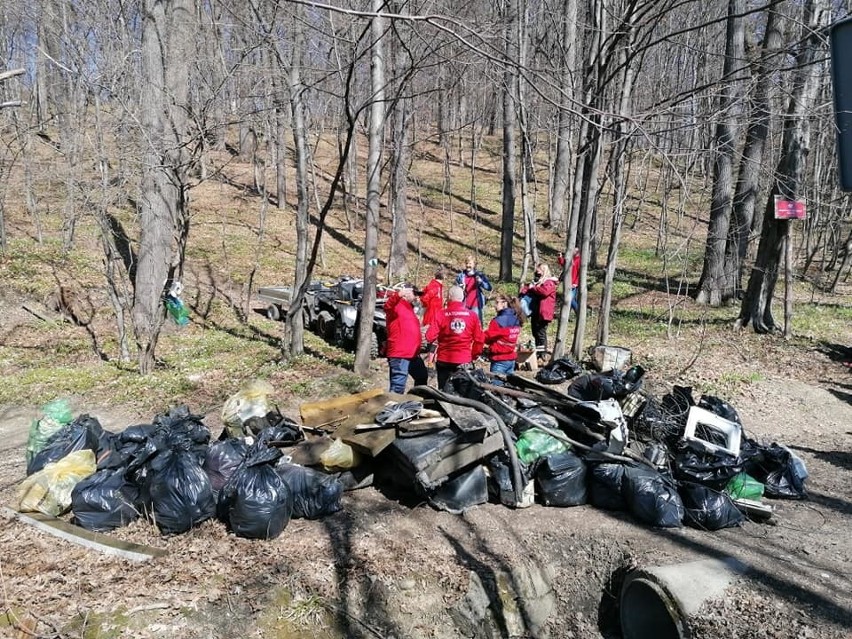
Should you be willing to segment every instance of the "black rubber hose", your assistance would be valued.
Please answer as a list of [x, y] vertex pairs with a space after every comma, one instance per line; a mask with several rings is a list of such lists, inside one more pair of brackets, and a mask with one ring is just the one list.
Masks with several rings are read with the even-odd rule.
[[512, 474], [512, 480], [516, 503], [520, 505], [523, 495], [524, 483], [519, 460], [511, 431], [500, 416], [489, 406], [481, 402], [460, 396], [446, 393], [428, 386], [415, 386], [408, 392], [423, 397], [437, 399], [450, 403], [473, 408], [494, 418], [503, 438], [505, 448], [509, 457]]

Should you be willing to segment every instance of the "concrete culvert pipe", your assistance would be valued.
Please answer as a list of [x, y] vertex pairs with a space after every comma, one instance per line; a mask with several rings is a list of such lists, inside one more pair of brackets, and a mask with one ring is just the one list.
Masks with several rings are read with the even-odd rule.
[[627, 575], [622, 587], [620, 599], [620, 621], [624, 639], [686, 639], [690, 637], [688, 619], [697, 612], [704, 602], [721, 596], [734, 579], [746, 572], [746, 566], [734, 558], [702, 560], [679, 564], [641, 568], [633, 571]]

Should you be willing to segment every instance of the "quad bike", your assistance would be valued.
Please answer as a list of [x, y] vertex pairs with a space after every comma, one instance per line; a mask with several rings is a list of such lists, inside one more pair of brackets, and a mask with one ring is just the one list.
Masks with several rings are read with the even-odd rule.
[[[363, 290], [363, 280], [344, 276], [332, 282], [314, 281], [309, 286], [303, 303], [305, 327], [323, 338], [328, 342], [346, 350], [354, 351], [357, 341], [358, 318]], [[383, 305], [391, 289], [379, 286], [374, 314], [370, 353], [372, 358], [383, 356], [386, 348], [387, 334], [386, 320]], [[265, 287], [258, 290], [258, 298], [267, 303], [266, 316], [275, 321], [282, 319], [292, 295], [291, 287]]]

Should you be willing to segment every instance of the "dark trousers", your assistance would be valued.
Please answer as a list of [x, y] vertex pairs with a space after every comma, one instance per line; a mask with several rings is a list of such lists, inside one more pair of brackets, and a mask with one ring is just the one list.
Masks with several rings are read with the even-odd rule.
[[531, 329], [533, 337], [537, 350], [547, 351], [547, 330], [551, 320], [544, 320], [534, 315], [531, 319]]
[[448, 380], [451, 376], [463, 364], [459, 364], [436, 361], [437, 386], [439, 390], [443, 390]]

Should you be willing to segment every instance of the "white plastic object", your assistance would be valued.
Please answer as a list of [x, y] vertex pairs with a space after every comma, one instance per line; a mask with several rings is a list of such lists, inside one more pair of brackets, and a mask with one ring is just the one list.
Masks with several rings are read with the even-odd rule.
[[596, 368], [601, 372], [607, 372], [613, 370], [622, 370], [631, 362], [632, 356], [632, 350], [622, 347], [603, 345], [597, 345], [590, 349], [592, 361]]
[[[711, 453], [721, 452], [735, 456], [739, 456], [742, 432], [742, 428], [740, 424], [725, 419], [712, 412], [693, 405], [689, 411], [684, 433], [684, 439], [692, 445]], [[699, 427], [717, 432], [723, 437], [725, 442], [724, 446], [702, 438], [695, 433], [701, 430]]]

